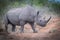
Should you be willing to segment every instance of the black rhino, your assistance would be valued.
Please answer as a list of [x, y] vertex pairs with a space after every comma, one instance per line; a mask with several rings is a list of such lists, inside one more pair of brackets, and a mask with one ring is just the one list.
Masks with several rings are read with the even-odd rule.
[[51, 17], [47, 20], [40, 20], [42, 19], [39, 20], [40, 17], [38, 17], [39, 15], [39, 11], [35, 11], [37, 10], [33, 7], [31, 6], [25, 6], [27, 7], [13, 9], [9, 10], [5, 15], [4, 20], [6, 30], [6, 32], [8, 28], [7, 25], [10, 24], [12, 25], [12, 31], [16, 31], [15, 30], [16, 25], [21, 26], [21, 32], [24, 32], [24, 26], [27, 22], [28, 23], [30, 24], [32, 28], [34, 33], [38, 32], [35, 30], [34, 22], [35, 23], [36, 21], [37, 24], [43, 27], [46, 26], [46, 25], [51, 18]]

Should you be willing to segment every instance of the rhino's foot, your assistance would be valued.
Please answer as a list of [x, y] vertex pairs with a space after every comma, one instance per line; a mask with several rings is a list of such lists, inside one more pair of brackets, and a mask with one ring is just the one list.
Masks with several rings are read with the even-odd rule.
[[36, 31], [32, 32], [35, 33], [39, 33]]
[[12, 30], [12, 32], [15, 32], [15, 30]]
[[24, 31], [19, 32], [22, 33], [24, 33]]
[[23, 33], [25, 32], [21, 32], [19, 33]]
[[11, 34], [7, 31], [4, 31], [8, 34]]

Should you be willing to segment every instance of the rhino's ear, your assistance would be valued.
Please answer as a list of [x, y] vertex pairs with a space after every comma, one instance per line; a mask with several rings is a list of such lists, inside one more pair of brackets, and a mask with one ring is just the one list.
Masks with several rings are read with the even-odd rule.
[[37, 17], [39, 15], [39, 11], [37, 11]]

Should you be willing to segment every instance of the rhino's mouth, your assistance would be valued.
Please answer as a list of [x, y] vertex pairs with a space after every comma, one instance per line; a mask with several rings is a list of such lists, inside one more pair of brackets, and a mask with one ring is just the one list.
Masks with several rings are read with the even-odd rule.
[[45, 27], [47, 25], [45, 24], [38, 23], [36, 24], [42, 27]]
[[46, 25], [45, 23], [44, 25], [40, 25], [40, 26], [45, 27]]

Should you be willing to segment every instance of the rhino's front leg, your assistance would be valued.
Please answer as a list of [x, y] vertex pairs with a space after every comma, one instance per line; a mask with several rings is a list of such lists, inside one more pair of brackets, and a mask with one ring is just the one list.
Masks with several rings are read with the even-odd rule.
[[20, 25], [21, 27], [20, 32], [23, 33], [24, 33], [24, 28], [25, 22], [24, 21], [20, 21]]
[[21, 26], [21, 31], [19, 32], [24, 33], [24, 26]]
[[16, 26], [12, 24], [12, 32], [15, 32]]
[[35, 27], [34, 22], [30, 22], [30, 24], [32, 28], [34, 33], [37, 33], [37, 30], [35, 29], [36, 25]]

